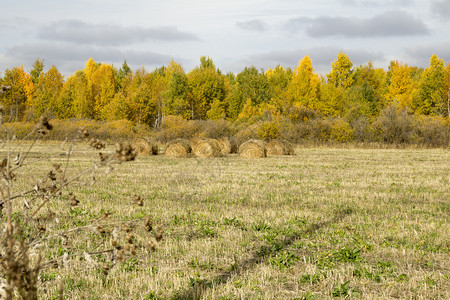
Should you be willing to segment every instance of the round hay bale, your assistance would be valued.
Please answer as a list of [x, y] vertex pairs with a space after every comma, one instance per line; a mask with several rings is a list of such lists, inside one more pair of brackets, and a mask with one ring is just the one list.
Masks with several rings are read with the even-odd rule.
[[244, 158], [263, 158], [267, 156], [266, 151], [266, 142], [262, 141], [262, 140], [253, 139], [247, 141], [240, 145], [239, 150], [239, 156], [243, 157]]
[[132, 147], [136, 150], [137, 154], [142, 156], [143, 155], [152, 155], [153, 153], [152, 149], [152, 145], [144, 139], [140, 139], [138, 140], [137, 140], [132, 143]]
[[230, 154], [232, 149], [232, 145], [230, 140], [226, 137], [223, 137], [217, 140], [220, 146], [222, 156], [223, 155]]
[[193, 149], [194, 149], [197, 144], [207, 139], [201, 137], [195, 136], [197, 137], [194, 137], [189, 140], [189, 144], [192, 150]]
[[221, 156], [221, 149], [220, 144], [217, 140], [211, 139], [204, 139], [196, 144], [192, 149], [192, 152], [195, 156], [200, 157], [217, 157]]
[[159, 148], [157, 144], [156, 143], [152, 143], [145, 139], [144, 137], [133, 142], [132, 147], [137, 150], [137, 154], [142, 156], [145, 155], [157, 155], [159, 152]]
[[188, 140], [178, 139], [173, 141], [167, 146], [165, 153], [166, 156], [173, 157], [184, 157], [188, 156], [191, 150]]
[[277, 140], [271, 140], [267, 145], [267, 154], [268, 156], [287, 155], [294, 155], [295, 153], [293, 145], [289, 142], [285, 140], [281, 140], [275, 139]]

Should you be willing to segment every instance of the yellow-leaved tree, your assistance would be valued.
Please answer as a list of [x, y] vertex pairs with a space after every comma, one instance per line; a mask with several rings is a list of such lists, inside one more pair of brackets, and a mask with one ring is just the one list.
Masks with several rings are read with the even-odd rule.
[[332, 68], [331, 72], [326, 75], [329, 83], [341, 88], [348, 89], [353, 84], [353, 80], [352, 71], [353, 64], [347, 55], [341, 52], [337, 55], [337, 59], [332, 63]]
[[31, 76], [23, 70], [23, 66], [5, 70], [2, 82], [3, 85], [9, 86], [12, 88], [8, 92], [1, 95], [0, 100], [3, 106], [5, 115], [3, 120], [11, 122], [12, 121], [19, 121], [23, 119], [27, 101], [28, 102], [31, 101], [33, 93], [34, 87]]
[[300, 59], [299, 65], [294, 69], [292, 78], [287, 89], [286, 95], [289, 102], [289, 106], [296, 105], [301, 105], [310, 108], [316, 108], [318, 105], [318, 96], [320, 81], [318, 74], [314, 73], [314, 69], [310, 58], [307, 54], [301, 61]]
[[58, 105], [58, 101], [64, 82], [64, 78], [55, 65], [51, 65], [53, 66], [45, 73], [41, 73], [39, 77], [35, 86], [33, 96], [28, 103], [28, 112], [30, 117], [36, 120], [43, 114], [47, 114], [54, 117], [59, 115], [58, 111], [59, 109]]
[[413, 106], [416, 113], [431, 115], [446, 115], [448, 110], [447, 99], [448, 92], [445, 80], [444, 61], [435, 54], [434, 53], [430, 59], [430, 65], [422, 74], [418, 90], [418, 95], [413, 100]]
[[413, 94], [415, 89], [414, 82], [411, 76], [411, 68], [406, 64], [400, 63], [397, 61], [393, 61], [390, 66], [390, 77], [388, 89], [388, 92], [385, 96], [388, 105], [393, 103], [397, 104], [399, 108], [411, 107], [412, 105]]

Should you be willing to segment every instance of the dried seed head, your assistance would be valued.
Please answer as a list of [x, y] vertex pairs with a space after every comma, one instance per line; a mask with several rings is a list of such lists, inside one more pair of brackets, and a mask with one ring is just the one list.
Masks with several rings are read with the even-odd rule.
[[161, 227], [158, 227], [157, 231], [155, 235], [155, 238], [157, 242], [161, 241], [163, 237], [163, 231]]
[[105, 154], [101, 152], [99, 152], [100, 160], [100, 161], [102, 165], [106, 164], [107, 160], [109, 159], [109, 155], [107, 154]]
[[109, 264], [108, 263], [104, 263], [103, 266], [103, 273], [104, 275], [108, 275], [110, 268]]
[[7, 162], [8, 162], [7, 158], [4, 158], [1, 162], [1, 168], [5, 169], [7, 166]]
[[61, 169], [61, 164], [54, 163], [53, 166], [56, 172], [61, 173], [64, 171]]
[[123, 143], [117, 143], [116, 146], [116, 158], [120, 159], [119, 160], [124, 162], [129, 161], [133, 161], [137, 155], [137, 152], [129, 143], [125, 142]]
[[48, 118], [45, 116], [41, 116], [38, 121], [38, 125], [37, 126], [38, 130], [44, 130], [42, 131], [51, 130], [53, 129], [53, 127], [49, 122]]
[[89, 135], [88, 131], [86, 129], [82, 128], [80, 129], [79, 129], [78, 133], [80, 137], [86, 140], [88, 139]]
[[117, 259], [122, 262], [124, 261], [124, 252], [123, 250], [119, 250], [117, 255]]
[[150, 232], [153, 229], [151, 220], [150, 216], [147, 216], [145, 219], [144, 228], [145, 226], [146, 230]]
[[71, 192], [69, 193], [70, 205], [73, 206], [77, 206], [79, 204], [79, 200], [76, 199], [75, 195]]
[[149, 242], [148, 240], [147, 246], [151, 251], [155, 251], [156, 247], [155, 243], [151, 240]]
[[132, 227], [128, 224], [124, 223], [122, 223], [121, 228], [122, 226], [122, 230], [128, 233], [132, 231]]
[[104, 220], [105, 219], [108, 219], [109, 218], [111, 213], [109, 211], [105, 211], [103, 215]]
[[106, 143], [103, 142], [97, 139], [92, 138], [89, 142], [89, 145], [94, 148], [99, 150], [104, 148], [106, 147]]
[[38, 229], [40, 233], [44, 233], [46, 230], [46, 226], [43, 224], [39, 224], [38, 227]]
[[52, 171], [50, 171], [47, 175], [47, 177], [53, 181], [54, 181], [58, 178], [56, 178], [56, 174]]
[[128, 233], [126, 237], [127, 242], [130, 244], [134, 243], [133, 242], [134, 237], [132, 233]]
[[134, 202], [139, 206], [143, 206], [143, 199], [140, 197], [142, 196], [134, 195]]

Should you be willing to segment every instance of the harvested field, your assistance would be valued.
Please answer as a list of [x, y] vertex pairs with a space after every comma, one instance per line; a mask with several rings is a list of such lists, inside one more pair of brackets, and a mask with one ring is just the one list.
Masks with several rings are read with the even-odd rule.
[[[67, 190], [40, 215], [40, 222], [52, 215], [57, 217], [47, 221], [47, 230], [41, 235], [50, 239], [39, 246], [44, 262], [68, 254], [66, 265], [50, 265], [41, 271], [39, 292], [42, 299], [58, 299], [61, 285], [66, 299], [312, 299], [450, 299], [450, 246], [449, 199], [450, 189], [449, 166], [450, 154], [449, 150], [296, 148], [296, 156], [274, 156], [261, 160], [247, 160], [235, 155], [213, 159], [174, 159], [163, 156], [140, 156], [134, 161], [116, 165], [111, 173], [97, 171], [94, 185], [91, 173]], [[39, 144], [29, 156], [35, 161], [25, 172], [17, 171], [13, 194], [46, 175], [54, 163], [64, 163], [59, 144]], [[125, 239], [126, 234], [121, 223], [137, 220], [132, 244], [118, 239], [125, 250], [123, 260], [112, 259], [110, 253], [92, 254], [88, 263], [84, 252], [96, 253], [110, 248], [116, 234]], [[74, 152], [68, 167], [68, 176], [98, 160], [98, 154], [87, 146]], [[160, 225], [163, 237], [154, 250], [149, 245], [151, 234], [142, 227], [151, 221], [155, 232]], [[121, 225], [117, 233], [99, 232], [98, 222]], [[57, 231], [80, 227], [84, 229], [51, 238]], [[79, 200], [78, 206], [70, 206], [68, 192], [72, 192]], [[14, 203], [19, 210], [24, 208], [23, 197]], [[109, 212], [108, 220], [102, 222], [105, 212]], [[106, 152], [114, 152], [113, 146], [107, 146]], [[40, 203], [28, 203], [32, 208]], [[109, 267], [105, 275], [104, 263]], [[4, 147], [1, 154], [7, 155]]]

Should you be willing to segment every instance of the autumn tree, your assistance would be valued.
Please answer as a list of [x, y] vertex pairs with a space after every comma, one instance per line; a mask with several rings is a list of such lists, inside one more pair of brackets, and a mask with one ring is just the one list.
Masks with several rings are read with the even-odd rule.
[[40, 76], [43, 72], [44, 68], [44, 61], [39, 59], [36, 59], [32, 66], [33, 67], [29, 73], [30, 73], [31, 79], [34, 85], [38, 84], [38, 81]]
[[303, 106], [309, 108], [315, 108], [318, 106], [319, 90], [320, 80], [318, 74], [314, 73], [314, 69], [310, 57], [307, 55], [300, 61], [298, 66], [294, 69], [293, 73], [293, 77], [288, 87], [286, 95], [290, 105]]
[[163, 108], [162, 110], [164, 115], [177, 115], [181, 116], [186, 119], [190, 119], [192, 116], [192, 109], [188, 101], [187, 97], [189, 90], [189, 86], [187, 77], [184, 70], [181, 65], [172, 60], [165, 69], [165, 76], [167, 88], [163, 98]]
[[382, 69], [374, 68], [373, 63], [371, 61], [366, 65], [357, 67], [353, 73], [353, 85], [346, 91], [345, 110], [346, 117], [350, 120], [361, 117], [373, 120], [385, 105], [384, 100], [384, 95], [386, 91], [386, 72]]
[[131, 121], [141, 124], [147, 124], [153, 126], [157, 126], [157, 122], [160, 122], [162, 117], [162, 101], [166, 87], [164, 75], [164, 69], [158, 69], [150, 73], [146, 72], [143, 68], [133, 74], [131, 73], [123, 79], [123, 86], [114, 99], [107, 107], [109, 114], [109, 119], [120, 119], [125, 118]]
[[[201, 57], [200, 62], [200, 66], [195, 67], [188, 75], [189, 93], [188, 97], [191, 113], [191, 119], [207, 119], [208, 115], [208, 111], [211, 117], [217, 118], [221, 115], [220, 110], [223, 110], [224, 102], [226, 95], [225, 79], [221, 72], [216, 67], [211, 58]], [[213, 112], [209, 112], [213, 103], [215, 103]]]
[[345, 94], [344, 90], [338, 87], [331, 83], [323, 82], [320, 86], [320, 99], [317, 103], [314, 108], [318, 110], [326, 116], [333, 116], [337, 117], [343, 114], [345, 106]]
[[342, 88], [347, 89], [353, 84], [353, 80], [352, 71], [353, 64], [347, 55], [341, 52], [338, 55], [336, 60], [332, 64], [332, 68], [331, 72], [327, 74], [328, 82], [338, 87]]
[[268, 103], [270, 99], [269, 94], [267, 77], [264, 72], [260, 72], [256, 67], [252, 66], [250, 67], [245, 67], [243, 71], [237, 74], [235, 84], [232, 89], [231, 94], [228, 100], [229, 108], [229, 114], [231, 118], [235, 119], [240, 113], [249, 98], [253, 107], [259, 106], [263, 103]]
[[411, 77], [411, 71], [410, 67], [406, 64], [399, 63], [398, 61], [395, 61], [390, 64], [389, 70], [390, 74], [388, 92], [385, 96], [388, 104], [396, 103], [399, 108], [403, 109], [407, 107], [412, 107], [413, 93], [415, 88], [414, 83]]
[[291, 68], [286, 69], [279, 65], [273, 69], [269, 69], [266, 73], [268, 89], [269, 103], [276, 107], [277, 111], [282, 113], [286, 113], [289, 107], [289, 106], [286, 100], [285, 94], [292, 79], [293, 75]]
[[88, 76], [88, 85], [90, 86], [94, 103], [94, 107], [96, 118], [101, 119], [107, 119], [108, 111], [109, 110], [105, 109], [112, 100], [113, 99], [117, 89], [117, 85], [113, 67], [108, 64], [101, 64], [89, 78]]
[[12, 121], [20, 121], [24, 116], [27, 101], [30, 101], [33, 93], [34, 86], [30, 75], [23, 70], [23, 66], [5, 70], [3, 79], [2, 84], [9, 86], [11, 86], [11, 90], [4, 94], [0, 96], [1, 102], [4, 108], [5, 114], [4, 120], [11, 122]]
[[118, 85], [121, 86], [122, 84], [123, 79], [129, 74], [133, 72], [132, 71], [130, 67], [128, 65], [126, 60], [125, 59], [120, 69], [118, 71], [117, 69], [116, 78], [117, 78], [116, 80]]
[[447, 92], [445, 78], [444, 61], [435, 54], [434, 53], [430, 59], [430, 65], [422, 74], [417, 96], [413, 99], [413, 105], [415, 112], [427, 115], [443, 115], [447, 114]]
[[33, 95], [32, 99], [28, 103], [28, 110], [31, 118], [35, 119], [39, 118], [42, 114], [46, 113], [53, 116], [59, 115], [58, 101], [64, 82], [64, 78], [56, 67], [53, 65], [47, 72], [43, 73], [39, 76], [37, 84], [35, 86]]
[[447, 117], [449, 117], [450, 119], [450, 62], [445, 68], [445, 79], [447, 95]]
[[84, 71], [78, 71], [69, 77], [63, 85], [57, 106], [58, 108], [56, 116], [60, 118], [68, 118], [72, 117], [81, 118], [94, 118], [94, 103], [91, 98], [91, 94], [88, 85], [88, 81]]

